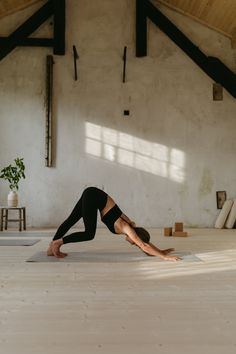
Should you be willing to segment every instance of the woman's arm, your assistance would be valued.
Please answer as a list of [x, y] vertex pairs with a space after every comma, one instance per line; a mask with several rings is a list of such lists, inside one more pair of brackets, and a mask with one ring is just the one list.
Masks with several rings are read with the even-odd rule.
[[[144, 252], [151, 256], [160, 256], [163, 260], [167, 260], [176, 261], [182, 259], [176, 256], [169, 256], [168, 253], [174, 249], [161, 250], [156, 247], [156, 246], [149, 242], [148, 244], [144, 244], [146, 245], [144, 249], [142, 249], [143, 251]], [[156, 253], [157, 254], [152, 254], [152, 253]], [[150, 246], [149, 248], [148, 250], [148, 246]]]
[[151, 243], [146, 243], [141, 240], [138, 236], [135, 231], [131, 226], [127, 224], [123, 226], [124, 232], [143, 252], [151, 256], [157, 256], [164, 260], [170, 260], [175, 261], [180, 260], [180, 258], [176, 256], [169, 256], [165, 254], [166, 253], [162, 251], [156, 247]]
[[122, 213], [121, 218], [127, 222], [127, 223], [133, 227], [137, 226], [135, 224], [135, 222], [131, 221], [128, 217], [127, 215], [126, 217], [126, 215]]

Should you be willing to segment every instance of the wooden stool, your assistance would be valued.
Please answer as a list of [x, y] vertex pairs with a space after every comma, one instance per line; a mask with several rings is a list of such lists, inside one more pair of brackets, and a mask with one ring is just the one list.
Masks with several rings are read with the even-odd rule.
[[[0, 207], [1, 214], [0, 221], [0, 231], [3, 231], [3, 225], [5, 226], [5, 229], [6, 231], [8, 227], [8, 222], [18, 222], [19, 224], [19, 231], [22, 231], [22, 227], [23, 225], [23, 229], [26, 230], [26, 208], [24, 207]], [[9, 219], [8, 216], [8, 211], [11, 210], [18, 211], [18, 218], [14, 219]], [[5, 225], [4, 224], [5, 223]]]

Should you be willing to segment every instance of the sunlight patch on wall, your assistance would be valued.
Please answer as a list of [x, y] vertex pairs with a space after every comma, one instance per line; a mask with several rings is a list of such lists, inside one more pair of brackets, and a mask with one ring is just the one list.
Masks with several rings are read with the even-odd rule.
[[120, 132], [116, 130], [100, 126], [92, 123], [86, 122], [85, 130], [86, 136], [86, 144], [85, 148], [87, 153], [94, 156], [102, 158], [111, 162], [114, 162], [165, 178], [166, 178], [179, 183], [183, 183], [185, 179], [185, 155], [183, 151], [166, 146], [161, 144], [150, 142], [146, 140], [135, 137], [131, 135]]

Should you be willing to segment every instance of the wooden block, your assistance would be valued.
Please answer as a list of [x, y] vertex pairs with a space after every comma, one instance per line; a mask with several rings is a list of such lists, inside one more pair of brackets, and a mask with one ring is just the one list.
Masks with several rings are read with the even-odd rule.
[[181, 222], [176, 222], [175, 225], [175, 232], [183, 232], [183, 223]]
[[188, 236], [188, 233], [186, 232], [176, 231], [178, 232], [175, 232], [174, 231], [173, 236], [186, 237]]
[[164, 236], [172, 236], [172, 227], [167, 227], [165, 228], [164, 229]]

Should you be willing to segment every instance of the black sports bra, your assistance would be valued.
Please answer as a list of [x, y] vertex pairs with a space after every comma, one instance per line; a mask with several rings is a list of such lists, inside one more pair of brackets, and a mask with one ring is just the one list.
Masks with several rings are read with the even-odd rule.
[[115, 206], [110, 209], [101, 219], [102, 221], [108, 228], [112, 233], [116, 234], [114, 227], [114, 224], [117, 219], [122, 215], [122, 212], [116, 203]]

